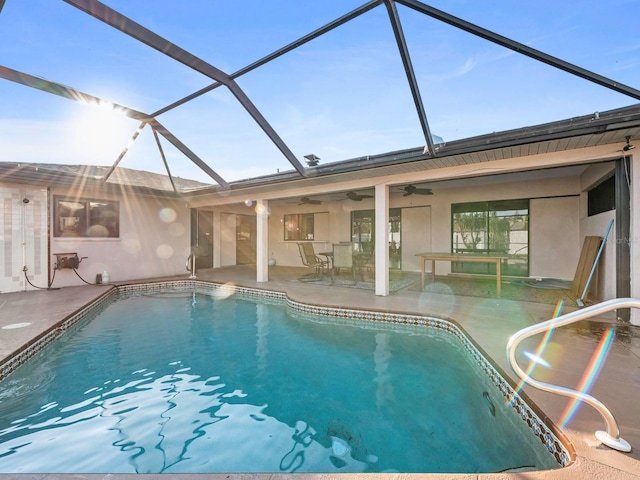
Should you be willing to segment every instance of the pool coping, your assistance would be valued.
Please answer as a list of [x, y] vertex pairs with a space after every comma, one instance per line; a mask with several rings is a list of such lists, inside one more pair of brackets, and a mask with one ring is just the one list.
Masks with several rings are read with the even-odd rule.
[[[237, 294], [284, 302], [288, 308], [304, 314], [346, 318], [358, 322], [367, 321], [418, 326], [443, 330], [457, 338], [492, 383], [504, 397], [505, 404], [509, 404], [555, 459], [560, 470], [575, 464], [577, 456], [575, 447], [568, 438], [525, 392], [517, 392], [518, 387], [511, 379], [454, 319], [424, 315], [371, 309], [349, 308], [339, 306], [321, 305], [293, 300], [284, 292], [198, 279], [172, 280], [148, 281], [118, 284], [68, 315], [34, 338], [0, 362], [0, 381], [43, 349], [100, 307], [121, 296], [161, 290], [190, 289], [205, 294], [221, 293], [225, 295]], [[547, 469], [530, 471], [535, 472], [556, 471]]]

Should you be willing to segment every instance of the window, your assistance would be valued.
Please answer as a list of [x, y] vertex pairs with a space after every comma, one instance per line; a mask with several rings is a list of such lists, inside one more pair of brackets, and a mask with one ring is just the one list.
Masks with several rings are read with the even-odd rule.
[[284, 215], [284, 241], [314, 240], [314, 213], [308, 213], [306, 214], [288, 214]]
[[54, 237], [101, 237], [106, 238], [119, 237], [119, 202], [88, 199], [72, 199], [61, 197], [54, 197]]
[[612, 176], [607, 179], [590, 190], [588, 192], [588, 216], [591, 216], [608, 211], [614, 210], [616, 208], [615, 195], [615, 176]]
[[[528, 247], [529, 199], [513, 200], [452, 204], [452, 253], [482, 254], [489, 255], [493, 254], [508, 255], [508, 260], [502, 265], [503, 274], [522, 276], [528, 276]], [[491, 264], [464, 262], [454, 262], [451, 269], [457, 273], [474, 273], [495, 274], [495, 265]]]

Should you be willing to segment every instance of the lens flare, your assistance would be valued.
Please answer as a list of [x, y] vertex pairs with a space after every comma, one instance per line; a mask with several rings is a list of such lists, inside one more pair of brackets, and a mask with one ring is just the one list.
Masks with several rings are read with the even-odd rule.
[[[614, 329], [610, 327], [604, 333], [585, 370], [576, 390], [583, 393], [588, 393], [592, 386], [595, 380], [598, 376], [610, 349], [615, 333]], [[577, 412], [582, 402], [578, 399], [573, 399], [568, 404], [560, 418], [559, 425], [561, 429], [565, 428], [573, 418]]]
[[547, 368], [551, 368], [551, 365], [547, 361], [535, 354], [524, 350], [523, 354], [531, 361], [539, 365], [543, 366]]
[[170, 208], [166, 207], [168, 208], [163, 208], [159, 211], [158, 215], [160, 220], [166, 223], [170, 223], [175, 221], [177, 217], [177, 214], [174, 209]]
[[172, 256], [174, 252], [173, 248], [169, 245], [165, 244], [161, 244], [163, 245], [159, 245], [156, 249], [156, 254], [159, 258], [164, 259], [168, 259]]
[[264, 205], [260, 204], [259, 204], [255, 206], [255, 211], [258, 215], [265, 214], [269, 214], [270, 212]]
[[213, 291], [213, 297], [220, 299], [225, 299], [236, 293], [237, 290], [235, 284], [229, 282], [221, 286], [217, 289]]
[[[544, 360], [543, 361], [542, 355], [548, 344], [554, 328], [548, 329], [537, 348], [535, 353], [525, 352], [524, 353], [530, 360], [530, 362], [526, 372], [527, 377], [530, 377], [537, 365], [541, 364], [550, 369], [550, 364]], [[512, 404], [516, 396], [522, 389], [526, 382], [522, 378], [514, 390], [513, 394], [508, 398], [506, 403], [508, 406]], [[557, 318], [560, 314], [564, 304], [563, 300], [559, 300], [554, 311], [552, 318]]]
[[123, 236], [122, 241], [123, 250], [130, 254], [135, 254], [140, 252], [142, 248], [141, 241], [137, 236], [133, 236], [129, 235], [130, 236]]

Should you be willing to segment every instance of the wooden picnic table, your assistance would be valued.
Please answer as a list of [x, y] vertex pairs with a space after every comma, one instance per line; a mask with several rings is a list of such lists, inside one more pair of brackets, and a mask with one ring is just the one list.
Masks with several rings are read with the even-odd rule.
[[484, 263], [494, 263], [496, 266], [496, 287], [497, 297], [501, 297], [501, 267], [502, 261], [507, 259], [508, 255], [493, 255], [475, 254], [461, 253], [439, 252], [422, 252], [415, 255], [421, 257], [421, 279], [422, 291], [425, 287], [425, 267], [427, 261], [431, 261], [432, 267], [432, 281], [435, 281], [435, 261], [475, 262]]

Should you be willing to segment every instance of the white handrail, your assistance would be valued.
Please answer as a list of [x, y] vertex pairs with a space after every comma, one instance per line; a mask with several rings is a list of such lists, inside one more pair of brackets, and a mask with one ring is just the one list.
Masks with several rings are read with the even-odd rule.
[[517, 345], [524, 339], [539, 333], [545, 332], [550, 329], [559, 327], [589, 318], [614, 310], [624, 308], [640, 308], [640, 300], [632, 298], [621, 298], [610, 300], [548, 320], [521, 330], [511, 336], [506, 347], [509, 363], [517, 375], [525, 382], [541, 390], [562, 395], [582, 401], [592, 406], [602, 415], [606, 423], [606, 431], [596, 431], [595, 435], [598, 440], [611, 448], [624, 452], [631, 452], [631, 445], [620, 437], [618, 426], [616, 421], [609, 409], [597, 399], [586, 393], [559, 386], [537, 381], [524, 372], [518, 364], [515, 357]]
[[191, 253], [188, 257], [186, 263], [186, 270], [190, 272], [190, 274], [189, 278], [194, 279], [192, 278], [196, 278], [196, 257], [194, 253]]

